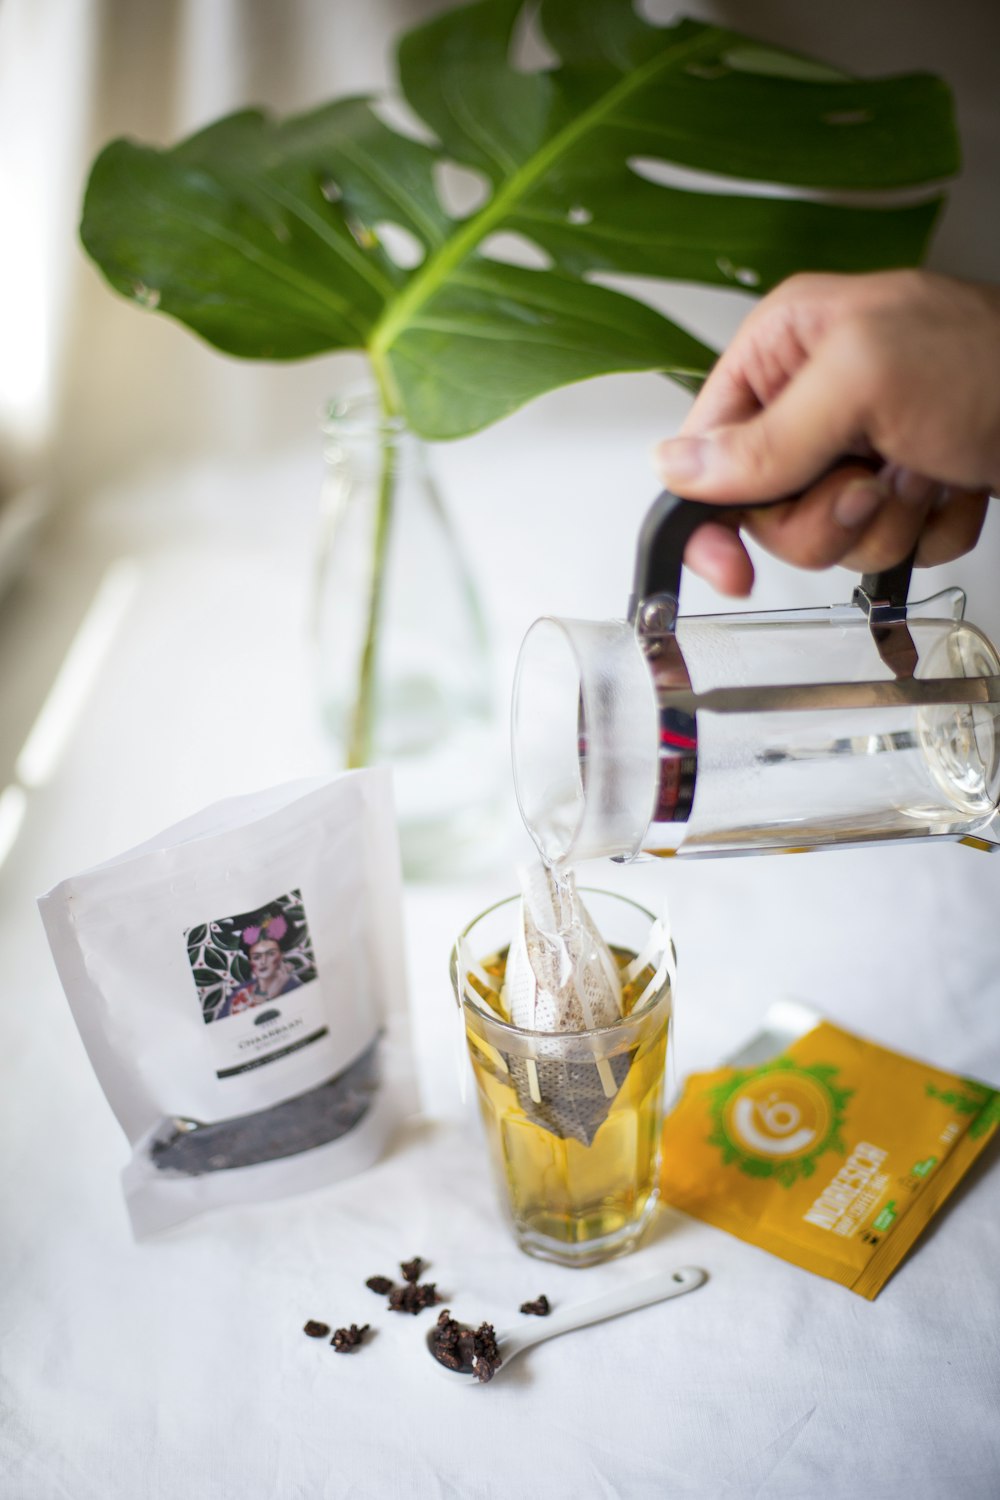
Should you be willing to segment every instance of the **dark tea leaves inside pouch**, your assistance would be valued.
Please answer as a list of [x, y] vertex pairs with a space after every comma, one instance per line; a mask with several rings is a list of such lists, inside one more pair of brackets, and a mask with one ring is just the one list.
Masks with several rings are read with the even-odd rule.
[[356, 1062], [326, 1083], [265, 1110], [211, 1123], [186, 1119], [172, 1119], [154, 1133], [148, 1151], [156, 1169], [193, 1175], [251, 1165], [286, 1157], [338, 1138], [356, 1126], [370, 1106], [378, 1085], [377, 1039]]
[[414, 1107], [412, 1070], [407, 1056], [399, 858], [387, 771], [365, 770], [320, 783], [297, 783], [215, 805], [118, 858], [64, 882], [40, 901], [49, 941], [80, 1031], [106, 1095], [134, 1149], [123, 1180], [134, 1231], [139, 1237], [219, 1204], [254, 1201], [305, 1189], [359, 1171], [376, 1159], [397, 1119]]

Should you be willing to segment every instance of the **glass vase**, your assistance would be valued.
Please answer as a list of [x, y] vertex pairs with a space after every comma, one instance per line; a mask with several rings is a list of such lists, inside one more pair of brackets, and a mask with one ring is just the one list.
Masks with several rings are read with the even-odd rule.
[[339, 767], [385, 764], [392, 768], [404, 870], [410, 877], [447, 876], [483, 866], [494, 851], [499, 823], [499, 730], [495, 719], [487, 635], [473, 584], [427, 465], [425, 447], [398, 416], [385, 415], [375, 395], [347, 396], [330, 404], [323, 425], [325, 468], [313, 612], [321, 717]]

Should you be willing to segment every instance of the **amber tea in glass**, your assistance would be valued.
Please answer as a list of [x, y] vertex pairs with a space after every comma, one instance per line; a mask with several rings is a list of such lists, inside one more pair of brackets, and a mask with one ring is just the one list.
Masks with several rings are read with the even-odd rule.
[[[511, 1025], [502, 998], [508, 947], [519, 912], [519, 897], [510, 898], [477, 917], [460, 937], [452, 956], [452, 977], [463, 1019], [494, 1175], [517, 1242], [526, 1252], [568, 1265], [585, 1266], [628, 1252], [636, 1245], [656, 1205], [666, 1055], [672, 1002], [672, 950], [660, 924], [637, 904], [606, 892], [584, 891], [584, 900], [623, 974], [623, 1016], [613, 1025], [587, 1031], [542, 1033]], [[637, 972], [628, 973], [640, 955], [645, 961]]]

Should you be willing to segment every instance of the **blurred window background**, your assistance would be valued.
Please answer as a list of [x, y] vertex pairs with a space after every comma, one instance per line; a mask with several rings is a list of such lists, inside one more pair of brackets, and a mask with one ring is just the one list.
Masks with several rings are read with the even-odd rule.
[[[0, 434], [0, 789], [19, 780], [16, 763], [103, 581], [113, 549], [81, 546], [77, 518], [101, 493], [209, 456], [249, 466], [295, 445], [318, 454], [317, 411], [351, 366], [347, 356], [288, 366], [253, 365], [221, 356], [164, 317], [144, 315], [110, 292], [80, 250], [77, 227], [88, 165], [102, 145], [118, 134], [165, 145], [231, 110], [257, 104], [281, 113], [304, 110], [341, 94], [384, 93], [391, 87], [393, 43], [401, 32], [449, 6], [437, 0], [8, 0], [0, 3]], [[662, 21], [681, 11], [735, 26], [862, 74], [933, 70], [955, 90], [965, 163], [934, 242], [930, 264], [958, 274], [995, 280], [1000, 236], [996, 59], [1000, 52], [1000, 8], [991, 0], [838, 0], [668, 4], [665, 0], [636, 0], [651, 19]], [[653, 376], [602, 381], [601, 420], [619, 432], [625, 481], [649, 472], [648, 445], [675, 428], [688, 399]], [[750, 302], [741, 292], [636, 288], [710, 341], [723, 342]], [[545, 398], [534, 421], [562, 429], [569, 452], [578, 421], [592, 422], [595, 396], [582, 390]], [[111, 580], [111, 613], [94, 627], [93, 661], [128, 588], [121, 573]], [[993, 575], [980, 557], [951, 570], [955, 582]], [[1000, 633], [1000, 604], [992, 604], [973, 616], [989, 631]], [[817, 584], [795, 581], [792, 602], [815, 602]]]

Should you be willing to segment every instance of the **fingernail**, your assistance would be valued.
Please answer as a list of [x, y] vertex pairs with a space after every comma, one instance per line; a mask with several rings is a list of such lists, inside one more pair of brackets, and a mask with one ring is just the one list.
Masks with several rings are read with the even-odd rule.
[[894, 495], [902, 504], [916, 508], [931, 501], [938, 487], [934, 481], [919, 473], [903, 466], [888, 465], [879, 476], [880, 481], [889, 485]]
[[833, 510], [833, 517], [838, 524], [849, 530], [856, 529], [872, 519], [885, 502], [887, 495], [885, 488], [874, 479], [860, 479], [847, 484], [837, 498]]
[[701, 476], [706, 470], [709, 444], [702, 438], [682, 437], [662, 442], [656, 450], [656, 461], [662, 477], [668, 485], [681, 484]]

